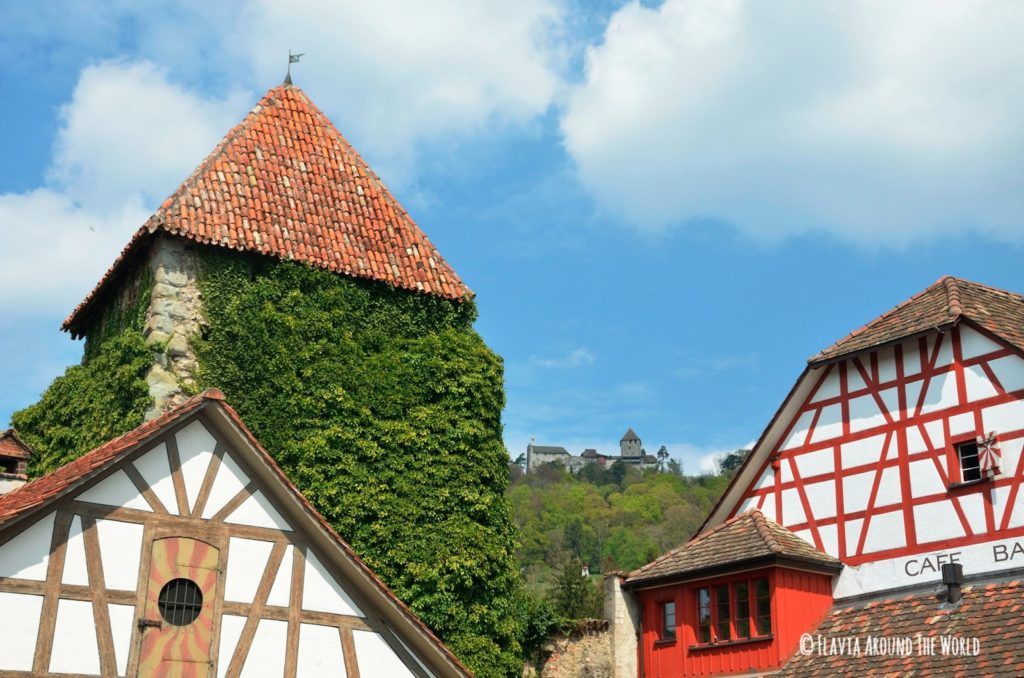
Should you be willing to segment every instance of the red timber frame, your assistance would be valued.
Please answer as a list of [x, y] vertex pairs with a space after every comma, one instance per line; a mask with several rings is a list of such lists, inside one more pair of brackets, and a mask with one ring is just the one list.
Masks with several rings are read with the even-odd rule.
[[[944, 332], [919, 337], [897, 345], [854, 356], [825, 366], [814, 388], [787, 425], [785, 431], [734, 508], [731, 516], [756, 505], [790, 530], [803, 533], [818, 549], [829, 552], [851, 565], [1024, 535], [1024, 525], [1009, 526], [1024, 475], [1024, 454], [1007, 459], [1007, 448], [1020, 449], [1024, 428], [1024, 416], [1009, 429], [995, 431], [1003, 451], [1003, 466], [997, 478], [968, 484], [959, 484], [959, 461], [954, 444], [984, 433], [983, 411], [994, 406], [1024, 400], [1024, 388], [1006, 392], [990, 363], [1011, 356], [1024, 358], [1023, 352], [967, 320]], [[927, 542], [918, 532], [914, 514], [915, 508], [939, 502], [949, 502], [964, 535]], [[876, 550], [864, 549], [874, 520], [882, 515], [901, 513], [902, 545]], [[883, 435], [881, 452], [876, 461], [843, 467], [842, 445]], [[921, 495], [912, 493], [911, 464], [923, 460], [932, 462], [942, 484], [942, 491]], [[869, 472], [874, 473], [865, 510], [845, 511], [852, 499], [844, 496], [844, 478]], [[884, 421], [863, 430], [851, 430], [850, 402], [866, 396], [875, 403]], [[951, 372], [955, 380], [955, 404], [932, 411], [925, 410], [929, 387]], [[798, 470], [800, 456], [832, 449], [832, 471], [802, 477]], [[821, 413], [830, 405], [841, 406], [841, 430], [827, 439], [814, 440]], [[833, 509], [823, 511], [811, 505], [806, 487], [822, 481], [831, 481], [835, 496]], [[900, 501], [876, 507], [884, 471], [898, 469]], [[965, 358], [961, 338], [964, 325], [991, 342], [991, 351]], [[993, 394], [969, 401], [966, 372], [970, 367], [980, 371], [991, 385]], [[804, 516], [784, 515], [783, 491], [796, 489]], [[984, 513], [984, 525], [970, 521], [965, 503], [980, 496]], [[951, 435], [950, 420], [961, 415], [973, 416], [973, 429]], [[838, 396], [817, 397], [824, 384], [838, 375]], [[909, 452], [908, 434], [913, 428], [923, 441], [925, 450]], [[811, 422], [801, 440], [789, 440], [802, 417]], [[882, 379], [880, 361], [894, 360], [894, 378]], [[852, 521], [862, 521], [858, 537], [848, 544], [846, 533]], [[942, 441], [932, 440], [927, 426], [942, 428]], [[835, 540], [822, 540], [822, 530], [835, 528]], [[920, 360], [920, 371], [905, 370], [908, 360]], [[1002, 506], [996, 506], [996, 497], [1004, 491]], [[939, 364], [942, 355], [948, 357], [948, 364]], [[784, 481], [784, 469], [793, 477]], [[882, 397], [889, 395], [889, 406]]]

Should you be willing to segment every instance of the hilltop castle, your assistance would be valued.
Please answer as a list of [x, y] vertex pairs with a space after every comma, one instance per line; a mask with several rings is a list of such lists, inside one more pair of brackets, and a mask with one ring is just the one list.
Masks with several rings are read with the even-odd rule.
[[526, 455], [526, 472], [530, 473], [546, 463], [559, 463], [572, 472], [577, 472], [587, 464], [595, 463], [604, 466], [619, 461], [632, 466], [643, 469], [656, 467], [658, 462], [656, 456], [647, 454], [643, 448], [641, 439], [631, 427], [626, 432], [620, 440], [620, 455], [601, 454], [595, 448], [587, 448], [578, 456], [574, 456], [561, 446], [536, 445], [532, 442], [528, 444]]

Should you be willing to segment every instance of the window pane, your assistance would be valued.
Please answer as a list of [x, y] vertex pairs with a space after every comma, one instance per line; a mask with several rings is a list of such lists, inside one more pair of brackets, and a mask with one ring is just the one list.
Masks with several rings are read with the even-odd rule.
[[745, 581], [734, 586], [735, 609], [734, 625], [737, 638], [750, 638], [750, 607], [749, 586]]
[[674, 639], [676, 636], [675, 602], [666, 602], [661, 604], [661, 614], [662, 618], [661, 639]]
[[959, 445], [957, 448], [961, 467], [961, 477], [964, 482], [980, 480], [981, 476], [978, 454], [977, 444], [973, 441]]
[[710, 590], [706, 588], [697, 589], [698, 617], [698, 628], [697, 637], [698, 643], [709, 643], [711, 640], [711, 609]]
[[767, 579], [758, 579], [753, 581], [755, 593], [755, 617], [756, 631], [759, 636], [767, 635], [771, 633], [771, 602], [770, 597], [769, 584]]
[[717, 586], [715, 591], [716, 617], [716, 640], [722, 641], [731, 639], [730, 626], [730, 598], [728, 585]]

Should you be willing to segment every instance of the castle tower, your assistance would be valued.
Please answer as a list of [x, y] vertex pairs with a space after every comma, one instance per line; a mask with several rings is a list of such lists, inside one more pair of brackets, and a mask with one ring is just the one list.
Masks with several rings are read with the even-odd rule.
[[620, 441], [620, 455], [623, 457], [639, 457], [642, 453], [642, 441], [632, 428], [629, 428]]

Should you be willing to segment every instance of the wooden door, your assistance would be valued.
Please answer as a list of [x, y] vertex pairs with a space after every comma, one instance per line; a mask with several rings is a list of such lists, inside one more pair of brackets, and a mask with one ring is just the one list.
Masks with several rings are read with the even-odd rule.
[[220, 550], [204, 541], [182, 537], [165, 537], [153, 541], [143, 613], [138, 622], [140, 644], [138, 676], [212, 677], [212, 643], [214, 627], [214, 604], [216, 599]]

